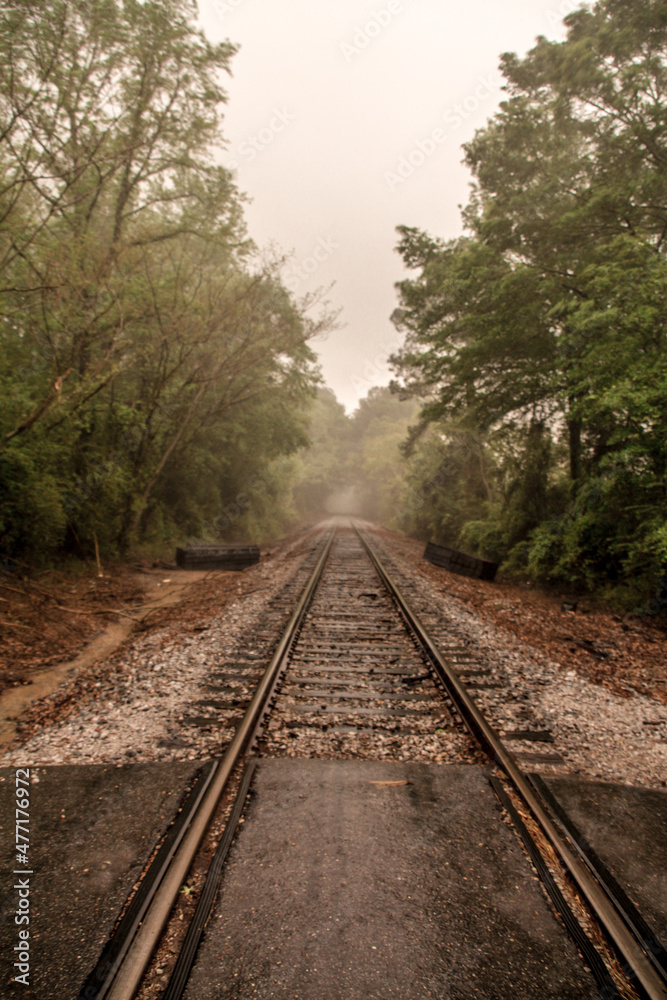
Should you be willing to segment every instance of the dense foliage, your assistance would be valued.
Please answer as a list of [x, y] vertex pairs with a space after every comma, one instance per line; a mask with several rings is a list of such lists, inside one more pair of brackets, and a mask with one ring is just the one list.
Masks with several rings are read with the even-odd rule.
[[365, 517], [397, 528], [403, 513], [403, 497], [407, 472], [402, 446], [411, 422], [416, 416], [418, 408], [414, 402], [402, 402], [386, 387], [372, 388], [366, 397], [360, 400], [358, 407], [349, 417], [330, 389], [320, 389], [312, 412], [309, 428], [309, 445], [301, 453], [298, 460], [294, 493], [296, 513], [303, 519], [318, 519], [329, 514], [347, 514]]
[[403, 444], [412, 422], [417, 418], [418, 406], [412, 401], [400, 401], [386, 386], [371, 389], [350, 418], [350, 442], [348, 462], [349, 473], [355, 489], [356, 510], [367, 519], [379, 522], [393, 529], [400, 526], [404, 512], [407, 469], [403, 452]]
[[219, 77], [229, 69], [233, 45], [211, 45], [196, 26], [196, 5], [189, 0], [20, 0], [4, 7], [0, 27], [0, 548], [4, 557], [43, 559], [66, 549], [88, 557], [97, 545], [107, 554], [147, 541], [175, 536], [224, 537], [275, 530], [285, 522], [284, 461], [306, 443], [306, 405], [318, 378], [308, 340], [330, 321], [307, 319], [307, 302], [296, 304], [279, 280], [280, 261], [260, 259], [244, 232], [241, 199], [228, 172], [215, 163], [225, 98]]
[[320, 387], [309, 415], [308, 436], [308, 446], [300, 452], [295, 464], [293, 493], [296, 514], [303, 520], [316, 521], [331, 513], [346, 510], [346, 504], [351, 488], [347, 465], [350, 425], [343, 405], [339, 403], [331, 389]]
[[448, 243], [401, 226], [399, 250], [406, 264], [418, 274], [399, 285], [400, 305], [393, 317], [406, 342], [394, 360], [402, 390], [426, 401], [422, 426], [412, 435], [411, 488], [424, 494], [407, 521], [408, 527], [495, 557], [536, 577], [583, 588], [608, 587], [620, 601], [652, 601], [667, 575], [667, 103], [667, 4], [662, 0], [603, 0], [566, 17], [567, 38], [558, 44], [542, 38], [523, 60], [508, 54], [502, 60], [507, 96], [499, 112], [465, 149], [476, 182], [465, 214], [466, 236]]

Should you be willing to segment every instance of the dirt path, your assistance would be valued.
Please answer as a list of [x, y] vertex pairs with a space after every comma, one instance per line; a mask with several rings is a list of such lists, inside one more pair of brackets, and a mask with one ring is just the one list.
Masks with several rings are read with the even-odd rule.
[[[145, 568], [127, 577], [124, 570], [108, 577], [106, 583], [116, 587], [115, 600], [122, 596], [121, 605], [104, 615], [109, 620], [88, 640], [77, 630], [67, 630], [65, 619], [68, 613], [82, 614], [99, 627], [100, 622], [95, 607], [89, 608], [87, 614], [79, 607], [75, 611], [62, 603], [68, 598], [62, 587], [49, 590], [53, 597], [51, 620], [63, 623], [60, 631], [51, 624], [51, 630], [60, 646], [64, 645], [65, 659], [53, 666], [39, 666], [35, 659], [44, 640], [49, 638], [45, 633], [44, 622], [34, 622], [32, 626], [39, 634], [31, 633], [32, 643], [25, 641], [21, 644], [25, 652], [22, 664], [19, 657], [2, 665], [2, 678], [7, 686], [0, 692], [0, 745], [9, 743], [16, 735], [16, 720], [35, 701], [48, 695], [64, 681], [73, 677], [82, 670], [109, 656], [139, 627], [143, 626], [148, 618], [159, 610], [177, 605], [195, 594], [197, 585], [206, 580], [220, 580], [233, 575], [222, 572], [207, 572]], [[6, 593], [17, 592], [16, 611], [25, 617], [28, 607], [35, 612], [42, 601], [46, 591], [34, 592], [29, 585], [24, 585], [22, 598], [18, 587], [4, 589]], [[138, 594], [143, 594], [142, 604], [134, 603]], [[58, 633], [64, 630], [69, 636], [69, 642]], [[37, 646], [28, 660], [30, 646]], [[109, 590], [109, 586], [97, 589]]]

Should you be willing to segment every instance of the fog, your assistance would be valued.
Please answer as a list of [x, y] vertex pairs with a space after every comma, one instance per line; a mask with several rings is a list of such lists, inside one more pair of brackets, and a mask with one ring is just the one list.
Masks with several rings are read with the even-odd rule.
[[326, 380], [349, 411], [373, 385], [386, 384], [390, 376], [386, 358], [399, 341], [389, 318], [396, 304], [393, 284], [404, 275], [395, 249], [397, 224], [416, 226], [447, 239], [461, 233], [460, 206], [468, 200], [470, 179], [460, 146], [493, 114], [503, 96], [498, 62], [503, 51], [526, 52], [537, 36], [563, 37], [562, 16], [575, 7], [574, 0], [471, 0], [465, 4], [428, 0], [379, 0], [375, 3], [287, 0], [201, 0], [200, 17], [208, 38], [217, 41], [228, 38], [242, 47], [233, 61], [225, 128], [228, 144], [221, 161], [235, 169], [238, 186], [251, 198], [246, 213], [251, 236], [262, 246], [270, 243], [293, 255], [284, 272], [285, 283], [298, 295], [329, 286], [331, 306], [341, 309], [343, 327], [316, 345]]

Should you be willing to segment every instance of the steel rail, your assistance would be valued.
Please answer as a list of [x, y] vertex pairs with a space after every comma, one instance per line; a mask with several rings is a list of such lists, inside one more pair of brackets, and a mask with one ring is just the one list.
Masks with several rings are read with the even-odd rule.
[[78, 1000], [102, 1000], [106, 997], [118, 970], [121, 966], [136, 932], [149, 908], [161, 881], [169, 867], [187, 830], [201, 803], [219, 765], [220, 760], [213, 760], [202, 772], [187, 797], [144, 876], [138, 889], [117, 925], [113, 934], [103, 949], [97, 963], [79, 992]]
[[402, 595], [399, 588], [385, 568], [371, 545], [353, 523], [355, 530], [382, 580], [433, 664], [437, 673], [461, 715], [470, 733], [504, 772], [527, 806], [605, 931], [624, 964], [624, 972], [635, 977], [650, 1000], [667, 1000], [667, 988], [639, 943], [628, 929], [611, 900], [577, 855], [568, 845], [558, 831], [545, 806], [520, 768], [461, 681], [453, 666], [443, 655], [416, 612]]
[[667, 982], [667, 952], [662, 944], [635, 905], [629, 898], [625, 891], [581, 832], [563, 806], [539, 775], [531, 774], [529, 779], [563, 829], [585, 863], [613, 901], [618, 911], [650, 957], [663, 981]]
[[224, 864], [236, 834], [238, 825], [244, 808], [257, 762], [257, 758], [250, 758], [242, 776], [231, 813], [209, 869], [193, 916], [162, 1000], [181, 1000], [186, 988], [202, 937], [219, 889]]
[[207, 793], [155, 895], [151, 905], [130, 946], [107, 995], [110, 1000], [132, 1000], [139, 985], [166, 924], [179, 892], [217, 808], [228, 781], [244, 753], [268, 702], [275, 678], [281, 669], [307, 610], [328, 558], [336, 532], [334, 528], [311, 576], [301, 595], [265, 672], [208, 789]]

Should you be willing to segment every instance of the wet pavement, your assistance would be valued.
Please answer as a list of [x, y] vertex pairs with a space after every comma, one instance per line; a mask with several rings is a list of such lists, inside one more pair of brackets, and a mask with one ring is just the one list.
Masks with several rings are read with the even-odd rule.
[[[28, 875], [13, 874], [27, 867], [17, 863], [14, 823], [16, 802], [15, 769], [0, 768], [0, 854], [2, 873], [0, 916], [0, 996], [44, 1000], [74, 1000], [97, 959], [136, 880], [140, 876], [158, 838], [162, 836], [177, 811], [187, 788], [202, 764], [169, 763], [126, 766], [88, 766], [32, 767], [30, 771]], [[29, 983], [13, 982], [15, 953], [20, 930], [29, 930]], [[13, 886], [26, 882], [29, 923], [16, 924], [19, 890]]]
[[[599, 996], [595, 984], [545, 898], [512, 829], [504, 823], [485, 769], [471, 765], [435, 765], [378, 761], [261, 759], [244, 819], [224, 873], [223, 884], [187, 989], [186, 1000], [329, 1000], [459, 998], [565, 1000]], [[127, 897], [202, 764], [192, 762], [114, 766], [68, 766], [31, 768], [28, 876], [18, 875], [14, 825], [15, 769], [0, 769], [0, 855], [3, 871], [0, 904], [0, 996], [62, 1000], [76, 998], [112, 929]], [[548, 779], [547, 784], [664, 943], [667, 932], [667, 793], [561, 777]], [[24, 925], [14, 922], [20, 897], [15, 885], [29, 882], [30, 985], [12, 984], [14, 951]]]
[[617, 784], [585, 781], [560, 777], [547, 779], [547, 785], [594, 850], [631, 899], [662, 944], [667, 949], [667, 793]]
[[483, 767], [400, 763], [311, 760], [261, 760], [243, 826], [231, 853], [215, 911], [209, 924], [186, 993], [187, 1000], [341, 1000], [452, 998], [581, 1000], [599, 995], [571, 940], [553, 914], [512, 830], [504, 823]]

